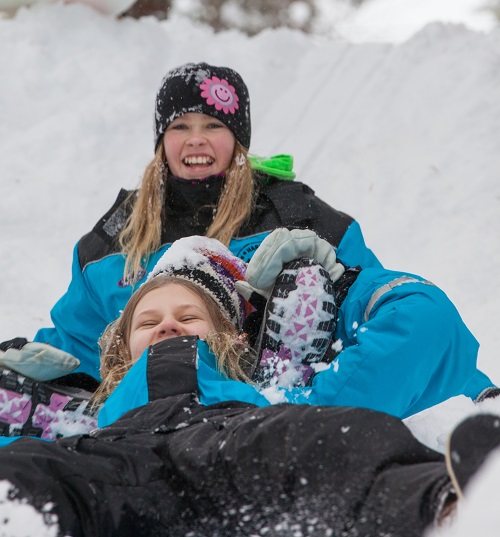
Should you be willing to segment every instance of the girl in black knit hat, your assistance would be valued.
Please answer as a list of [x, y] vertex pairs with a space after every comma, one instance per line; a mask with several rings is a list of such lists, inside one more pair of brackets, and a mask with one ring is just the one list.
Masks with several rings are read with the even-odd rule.
[[[113, 206], [78, 243], [74, 252], [73, 277], [68, 290], [50, 312], [55, 327], [39, 329], [35, 342], [48, 344], [78, 358], [80, 364], [75, 372], [88, 388], [94, 389], [99, 381], [99, 350], [97, 342], [107, 325], [118, 317], [135, 288], [175, 240], [192, 235], [202, 235], [217, 239], [247, 263], [266, 236], [278, 227], [313, 229], [331, 244], [343, 262], [351, 266], [380, 266], [379, 261], [366, 246], [358, 223], [346, 214], [336, 211], [314, 195], [309, 187], [294, 180], [293, 161], [289, 155], [261, 158], [250, 156], [251, 128], [249, 91], [241, 76], [232, 68], [202, 63], [187, 63], [168, 72], [160, 86], [155, 100], [153, 158], [146, 168], [138, 189], [130, 192], [122, 190]], [[24, 340], [16, 339], [3, 345], [21, 348]]]

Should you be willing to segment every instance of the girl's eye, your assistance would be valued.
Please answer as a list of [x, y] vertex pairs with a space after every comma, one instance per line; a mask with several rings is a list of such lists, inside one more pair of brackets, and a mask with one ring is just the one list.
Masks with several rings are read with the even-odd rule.
[[157, 322], [156, 321], [148, 320], [150, 321], [145, 321], [140, 324], [140, 327], [151, 327], [156, 326]]
[[224, 128], [224, 125], [223, 125], [219, 123], [210, 123], [208, 126], [209, 129], [213, 129]]

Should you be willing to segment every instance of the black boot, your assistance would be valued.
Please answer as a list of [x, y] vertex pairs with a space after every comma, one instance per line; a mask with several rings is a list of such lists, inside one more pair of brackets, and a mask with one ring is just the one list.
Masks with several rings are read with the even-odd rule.
[[329, 356], [334, 357], [334, 353], [327, 353], [331, 346], [335, 327], [337, 310], [334, 299], [334, 288], [329, 273], [320, 265], [311, 259], [299, 259], [286, 264], [277, 279], [265, 309], [264, 317], [256, 344], [257, 359], [253, 377], [255, 381], [264, 386], [276, 383], [288, 386], [305, 386], [314, 372], [312, 364], [328, 360]]
[[477, 414], [466, 419], [455, 428], [449, 437], [445, 454], [447, 469], [458, 496], [463, 496], [463, 492], [472, 477], [495, 448], [500, 447], [500, 416], [488, 414]]

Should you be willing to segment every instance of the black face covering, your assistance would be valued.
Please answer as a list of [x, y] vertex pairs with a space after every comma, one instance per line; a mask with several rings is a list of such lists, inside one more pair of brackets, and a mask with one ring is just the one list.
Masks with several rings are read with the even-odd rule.
[[219, 174], [200, 179], [184, 179], [169, 175], [167, 181], [167, 185], [166, 206], [176, 213], [180, 212], [184, 213], [188, 212], [192, 214], [196, 213], [201, 207], [208, 206], [212, 209], [217, 205], [224, 183], [224, 176]]
[[167, 181], [167, 191], [165, 203], [166, 224], [174, 234], [179, 225], [182, 229], [178, 230], [181, 236], [188, 234], [204, 235], [213, 220], [219, 198], [223, 188], [225, 179], [224, 175], [215, 175], [202, 179], [188, 180], [169, 175]]

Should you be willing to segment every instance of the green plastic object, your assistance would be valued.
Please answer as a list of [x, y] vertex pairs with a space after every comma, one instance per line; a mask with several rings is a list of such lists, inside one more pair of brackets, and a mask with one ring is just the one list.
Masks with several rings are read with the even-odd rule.
[[296, 176], [295, 172], [293, 170], [293, 158], [291, 155], [283, 154], [267, 157], [261, 157], [250, 155], [248, 156], [252, 169], [259, 171], [276, 178], [288, 180], [294, 180]]

